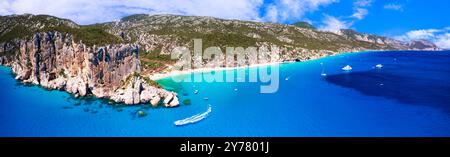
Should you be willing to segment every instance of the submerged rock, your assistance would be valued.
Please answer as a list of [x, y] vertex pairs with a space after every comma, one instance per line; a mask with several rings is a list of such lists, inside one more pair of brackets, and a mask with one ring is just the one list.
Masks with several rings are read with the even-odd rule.
[[140, 110], [138, 111], [137, 112], [137, 116], [139, 117], [143, 117], [147, 115], [144, 111]]
[[183, 99], [183, 104], [186, 105], [190, 105], [191, 104], [191, 100], [189, 99], [185, 99], [184, 101]]

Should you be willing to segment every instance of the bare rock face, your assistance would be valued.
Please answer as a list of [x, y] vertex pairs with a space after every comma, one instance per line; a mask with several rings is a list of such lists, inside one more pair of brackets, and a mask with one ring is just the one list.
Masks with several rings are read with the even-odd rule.
[[[163, 89], [155, 87], [149, 85], [143, 77], [139, 75], [132, 74], [125, 80], [129, 80], [116, 90], [111, 99], [117, 102], [124, 102], [125, 104], [150, 103], [154, 106], [158, 105], [162, 97], [172, 96], [164, 100], [170, 101], [175, 99], [173, 96], [177, 94], [167, 91]], [[164, 106], [168, 107], [174, 107], [180, 105], [177, 101], [172, 101], [172, 104]]]
[[439, 48], [433, 43], [429, 41], [425, 40], [414, 40], [409, 43], [409, 47], [414, 50], [429, 50], [433, 51], [442, 50]]
[[156, 106], [160, 103], [161, 97], [157, 95], [156, 95], [150, 100], [150, 104], [155, 107]]
[[179, 105], [179, 101], [177, 97], [176, 93], [167, 93], [165, 98], [164, 101], [163, 100], [165, 106], [168, 107], [175, 107]]
[[[30, 40], [19, 40], [20, 49], [12, 62], [8, 61], [16, 75], [16, 79], [22, 80], [23, 82], [36, 84], [51, 89], [64, 90], [77, 96], [83, 96], [91, 94], [101, 98], [110, 98], [119, 103], [133, 104], [146, 103], [150, 102], [157, 95], [161, 97], [173, 93], [162, 89], [151, 86], [141, 76], [135, 75], [140, 73], [139, 47], [131, 44], [111, 45], [100, 47], [88, 47], [81, 43], [75, 43], [72, 39], [71, 35], [54, 32], [48, 32], [46, 33], [38, 33]], [[5, 62], [11, 58], [2, 57], [0, 62]]]

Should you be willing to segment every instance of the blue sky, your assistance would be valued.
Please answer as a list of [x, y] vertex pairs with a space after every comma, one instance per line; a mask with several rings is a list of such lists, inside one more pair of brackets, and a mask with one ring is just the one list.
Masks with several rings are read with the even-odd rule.
[[40, 14], [47, 14], [70, 19], [81, 24], [89, 24], [117, 20], [125, 16], [138, 13], [155, 14], [169, 13], [171, 14], [190, 15], [211, 16], [220, 18], [282, 23], [288, 24], [298, 21], [306, 21], [311, 23], [322, 30], [333, 32], [337, 30], [349, 28], [362, 32], [387, 36], [401, 40], [406, 40], [426, 39], [432, 41], [441, 47], [450, 49], [450, 2], [445, 0], [56, 0], [0, 0], [0, 15], [21, 14], [25, 13]]

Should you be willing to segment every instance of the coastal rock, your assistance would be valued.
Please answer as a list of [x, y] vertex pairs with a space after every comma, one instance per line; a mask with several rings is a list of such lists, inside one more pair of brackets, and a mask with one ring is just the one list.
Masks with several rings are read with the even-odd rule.
[[172, 100], [169, 104], [169, 107], [175, 107], [179, 105], [179, 101], [177, 96], [175, 92], [174, 94], [173, 92], [174, 96]]
[[44, 33], [36, 33], [31, 39], [17, 40], [18, 49], [16, 55], [12, 57], [0, 56], [0, 63], [3, 65], [10, 65], [13, 72], [16, 76], [15, 78], [24, 82], [39, 85], [49, 89], [53, 89], [64, 90], [77, 96], [93, 95], [102, 98], [109, 98], [118, 103], [132, 104], [147, 103], [158, 96], [167, 94], [171, 92], [150, 85], [140, 74], [139, 46], [131, 44], [108, 45], [99, 47], [95, 46], [90, 47], [83, 44], [74, 42], [73, 37], [69, 34], [54, 32], [46, 32]]
[[[117, 102], [123, 102], [128, 105], [142, 103], [147, 103], [149, 102], [154, 106], [158, 105], [161, 99], [160, 95], [171, 95], [173, 96], [172, 92], [169, 92], [163, 89], [155, 87], [149, 85], [143, 77], [137, 74], [132, 74], [126, 78], [127, 82], [124, 83], [123, 86], [116, 90], [116, 91], [111, 98], [113, 100]], [[173, 97], [170, 99], [174, 99]], [[168, 106], [166, 107], [170, 107], [172, 106]]]
[[157, 95], [156, 95], [151, 99], [150, 104], [154, 107], [156, 107], [159, 103], [161, 101], [161, 97]]
[[163, 102], [166, 107], [175, 107], [179, 105], [179, 101], [177, 97], [176, 93], [174, 93], [170, 92], [172, 93], [167, 93], [167, 94]]

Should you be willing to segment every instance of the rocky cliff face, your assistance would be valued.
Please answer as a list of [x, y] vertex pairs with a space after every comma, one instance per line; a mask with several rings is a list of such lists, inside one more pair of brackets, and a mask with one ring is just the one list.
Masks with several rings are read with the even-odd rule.
[[347, 39], [355, 41], [361, 41], [375, 44], [384, 45], [389, 48], [395, 50], [430, 50], [435, 51], [442, 50], [439, 48], [434, 44], [426, 40], [417, 40], [409, 42], [404, 42], [390, 38], [375, 35], [356, 32], [355, 30], [345, 29], [340, 30], [336, 33], [340, 35]]
[[[109, 98], [117, 102], [122, 102], [128, 104], [148, 103], [152, 100], [156, 99], [168, 102], [166, 106], [170, 107], [178, 105], [178, 100], [175, 93], [156, 87], [150, 86], [148, 81], [139, 75], [140, 69], [139, 50], [139, 46], [131, 44], [127, 44], [111, 45], [99, 47], [94, 46], [90, 47], [78, 42], [74, 41], [72, 35], [51, 31], [52, 32], [37, 33], [30, 39], [17, 40], [13, 43], [2, 43], [3, 47], [0, 53], [8, 53], [16, 49], [15, 55], [1, 55], [0, 64], [11, 66], [13, 71], [16, 75], [16, 79], [29, 83], [40, 85], [46, 88], [64, 90], [77, 96], [83, 96], [91, 94], [101, 98]], [[161, 101], [153, 101], [153, 105], [157, 105]], [[13, 45], [19, 45], [15, 49]]]
[[409, 43], [408, 44], [409, 47], [414, 50], [428, 50], [432, 51], [443, 50], [439, 48], [435, 45], [436, 44], [429, 42], [431, 41], [423, 40], [414, 40]]

